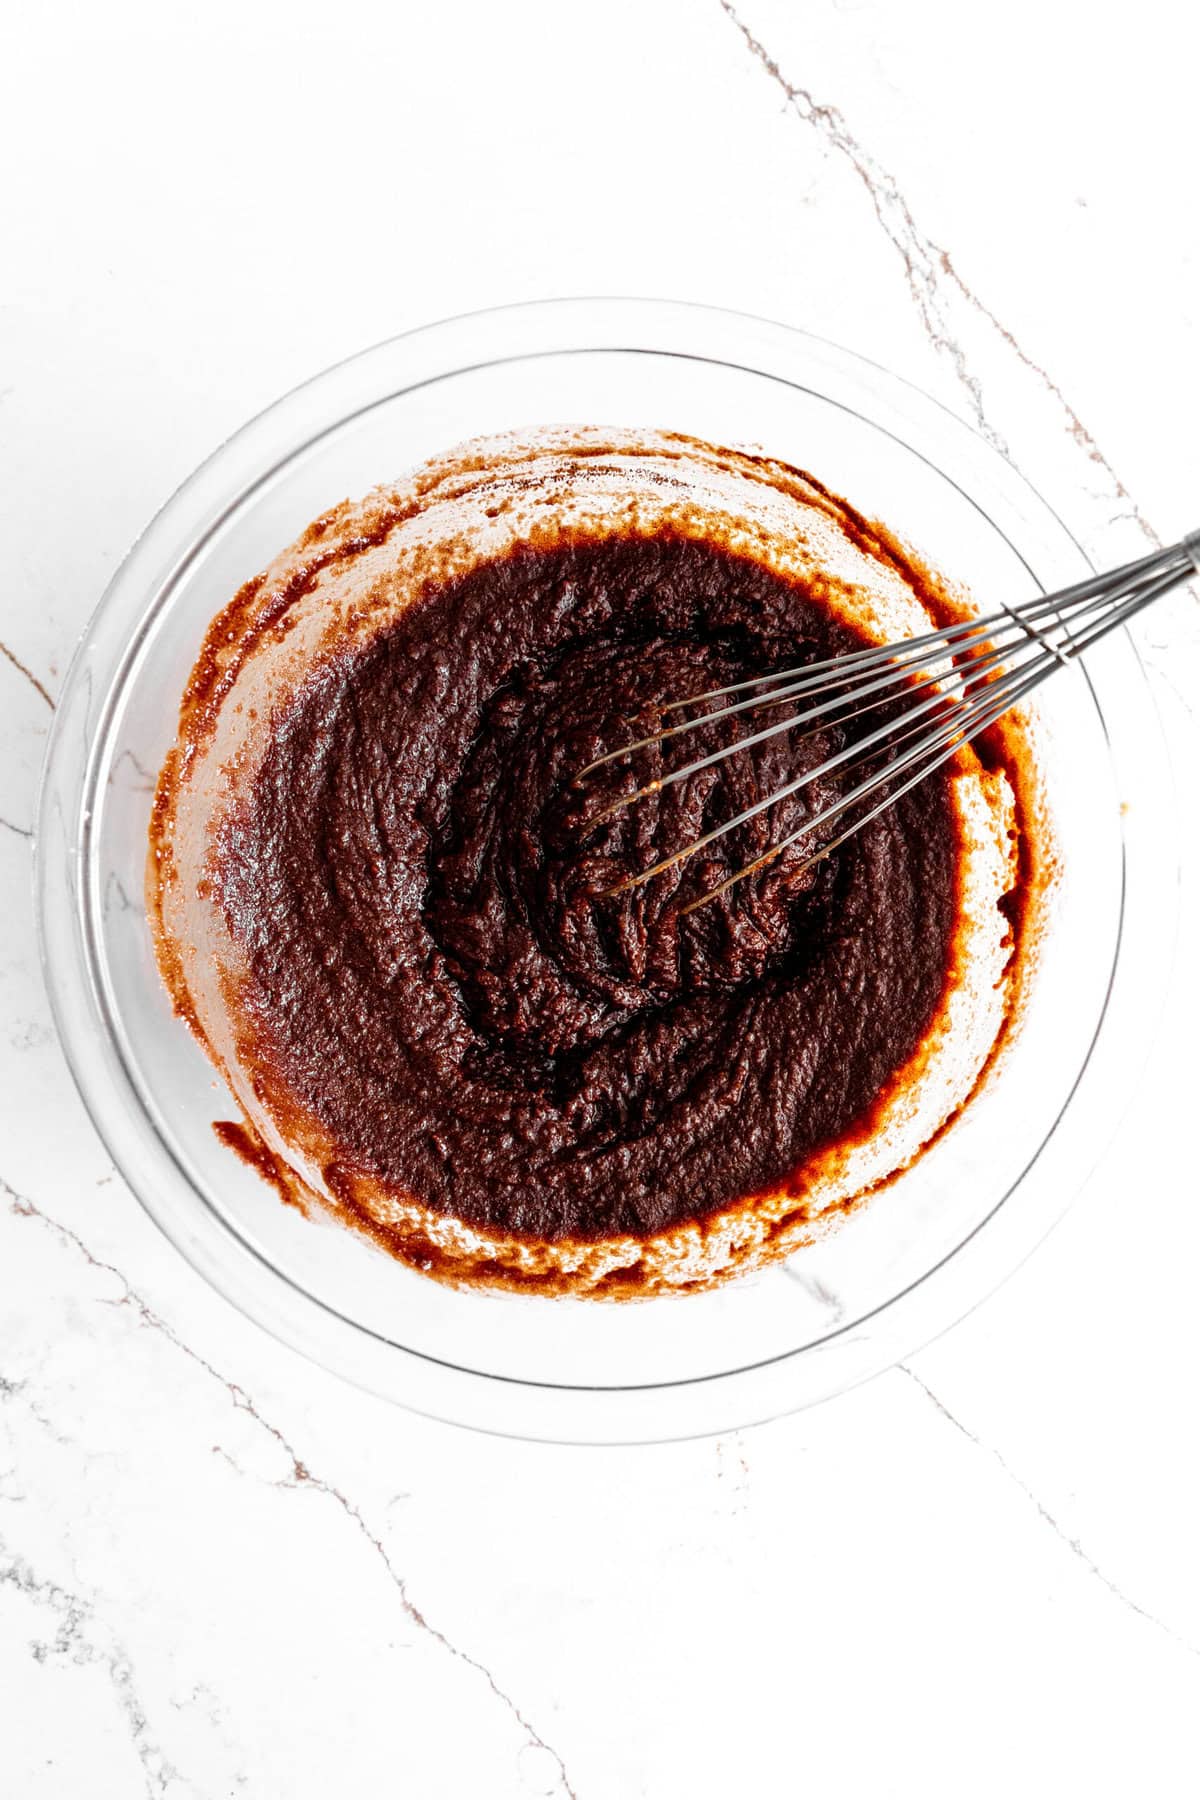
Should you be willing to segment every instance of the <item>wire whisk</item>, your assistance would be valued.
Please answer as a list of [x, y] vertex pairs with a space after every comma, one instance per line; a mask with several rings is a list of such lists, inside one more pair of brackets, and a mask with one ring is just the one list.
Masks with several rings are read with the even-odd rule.
[[813, 834], [844, 821], [844, 828], [798, 865], [798, 871], [820, 861], [934, 772], [1054, 673], [1200, 570], [1200, 530], [1174, 545], [1036, 600], [878, 648], [863, 649], [665, 702], [654, 709], [659, 719], [722, 701], [721, 706], [657, 729], [594, 760], [575, 776], [581, 786], [598, 770], [650, 747], [671, 743], [712, 724], [796, 702], [799, 708], [622, 796], [587, 821], [589, 828], [646, 798], [783, 733], [800, 730], [805, 737], [888, 708], [893, 716], [671, 854], [614, 886], [611, 895], [630, 891], [696, 854], [790, 796], [839, 770], [844, 776], [867, 770], [853, 786], [788, 834], [680, 910], [681, 916], [715, 899]]

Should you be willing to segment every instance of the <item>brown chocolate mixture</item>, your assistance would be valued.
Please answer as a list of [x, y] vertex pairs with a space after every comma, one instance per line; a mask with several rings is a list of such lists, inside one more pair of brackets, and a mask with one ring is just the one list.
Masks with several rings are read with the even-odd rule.
[[638, 734], [629, 720], [653, 717], [653, 704], [858, 646], [798, 585], [717, 546], [667, 535], [519, 550], [425, 596], [368, 648], [333, 659], [281, 717], [249, 803], [220, 843], [217, 874], [226, 915], [253, 971], [245, 1003], [276, 1073], [344, 1148], [346, 1160], [447, 1215], [544, 1241], [654, 1232], [780, 1186], [813, 1154], [863, 1126], [894, 1075], [918, 1048], [945, 991], [954, 935], [958, 836], [945, 780], [933, 778], [813, 869], [792, 852], [704, 909], [679, 917], [688, 900], [815, 814], [856, 777], [823, 779], [644, 888], [613, 898], [608, 890], [841, 747], [843, 730], [783, 734], [589, 829], [607, 800], [726, 739], [728, 722], [617, 764], [580, 787], [573, 778], [591, 759]]

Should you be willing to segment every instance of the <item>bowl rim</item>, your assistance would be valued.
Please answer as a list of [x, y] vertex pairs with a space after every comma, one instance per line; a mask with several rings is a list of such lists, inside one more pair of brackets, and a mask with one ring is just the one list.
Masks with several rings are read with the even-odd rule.
[[[582, 351], [641, 350], [654, 355], [696, 356], [702, 345], [746, 332], [827, 366], [918, 431], [925, 427], [955, 439], [967, 466], [981, 462], [984, 480], [1007, 485], [1006, 504], [1041, 515], [1086, 572], [1092, 566], [1059, 516], [1001, 453], [941, 402], [871, 360], [804, 331], [750, 314], [674, 300], [575, 296], [476, 310], [415, 327], [334, 364], [282, 395], [227, 438], [169, 497], [124, 557], [82, 633], [65, 678], [45, 757], [38, 803], [34, 871], [40, 957], [51, 1009], [75, 1085], [99, 1134], [146, 1211], [188, 1260], [248, 1317], [312, 1357], [311, 1320], [300, 1330], [245, 1279], [235, 1279], [150, 1180], [117, 1108], [132, 1113], [202, 1206], [217, 1232], [299, 1300], [392, 1356], [413, 1359], [471, 1383], [499, 1384], [529, 1393], [610, 1398], [672, 1395], [691, 1387], [717, 1388], [806, 1357], [887, 1314], [896, 1321], [907, 1302], [963, 1256], [1026, 1182], [1075, 1102], [1106, 1027], [1127, 942], [1130, 864], [1127, 823], [1120, 819], [1121, 887], [1115, 949], [1094, 1034], [1060, 1110], [1016, 1179], [960, 1242], [906, 1286], [854, 1320], [835, 1324], [820, 1338], [746, 1365], [663, 1381], [606, 1385], [542, 1381], [455, 1363], [403, 1344], [348, 1315], [299, 1284], [215, 1210], [154, 1124], [121, 1053], [100, 980], [94, 909], [89, 901], [94, 792], [108, 729], [141, 644], [170, 600], [171, 588], [230, 512], [297, 455], [364, 412], [402, 393], [497, 363]], [[522, 348], [452, 364], [385, 392], [371, 390], [389, 357], [412, 347], [447, 346], [493, 328]], [[931, 1329], [906, 1332], [901, 1356], [961, 1318], [1028, 1255], [1069, 1205], [1070, 1191], [1010, 1264], [990, 1273], [977, 1293]], [[1036, 581], [1021, 550], [978, 498], [906, 436], [867, 412], [862, 422], [884, 433], [947, 479], [1006, 541]], [[264, 467], [260, 460], [263, 439], [281, 436], [314, 399], [324, 402], [325, 420]], [[710, 353], [702, 359], [785, 382], [854, 413], [848, 401], [754, 363]], [[1166, 766], [1161, 730], [1136, 648], [1124, 633], [1152, 727], [1142, 752]], [[613, 341], [529, 347], [544, 340], [548, 322], [580, 335], [576, 320]], [[1083, 669], [1111, 755], [1114, 725], [1087, 667]], [[356, 1358], [316, 1357], [380, 1392], [378, 1380], [346, 1366]], [[446, 1418], [445, 1405], [426, 1408], [388, 1383], [382, 1390], [413, 1409]], [[889, 1351], [831, 1391], [839, 1391], [898, 1359]], [[249, 475], [223, 503], [208, 488], [228, 490], [231, 461]], [[1162, 1001], [1170, 959], [1159, 955], [1157, 977], [1148, 984]], [[657, 334], [690, 342], [691, 349], [628, 340]], [[78, 771], [69, 762], [80, 726], [87, 751]], [[178, 521], [199, 505], [202, 527], [180, 532]], [[350, 409], [338, 397], [348, 381], [362, 402]], [[1143, 1016], [1137, 1047], [1147, 1050], [1151, 1025]], [[132, 634], [124, 616], [132, 600], [140, 608]], [[54, 848], [66, 855], [66, 892], [57, 880], [63, 866]]]

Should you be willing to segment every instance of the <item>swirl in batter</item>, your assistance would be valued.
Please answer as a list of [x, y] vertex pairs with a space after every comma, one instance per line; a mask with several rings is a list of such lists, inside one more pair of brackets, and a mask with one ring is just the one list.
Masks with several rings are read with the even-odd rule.
[[[281, 582], [256, 587], [229, 632], [241, 655], [198, 670], [160, 797], [152, 871], [164, 974], [241, 1097], [257, 1155], [413, 1264], [449, 1278], [604, 1294], [701, 1285], [794, 1247], [816, 1223], [855, 1204], [885, 1145], [883, 1177], [912, 1156], [949, 1115], [912, 1097], [950, 1031], [965, 949], [981, 975], [966, 987], [977, 1015], [986, 982], [1003, 991], [1015, 946], [1018, 810], [997, 737], [987, 768], [969, 751], [812, 867], [812, 837], [703, 909], [684, 915], [687, 902], [828, 806], [856, 777], [825, 776], [640, 889], [611, 890], [843, 747], [854, 724], [780, 735], [606, 818], [609, 801], [747, 728], [746, 719], [707, 724], [684, 745], [645, 749], [578, 784], [576, 772], [653, 722], [658, 703], [878, 641], [855, 615], [853, 586], [762, 554], [715, 518], [668, 503], [604, 526], [559, 514], [405, 574], [405, 604], [380, 607], [377, 578], [355, 619], [325, 617], [320, 645], [273, 683], [247, 680], [267, 644], [287, 648], [289, 612], [335, 580], [323, 543], [348, 537], [320, 520], [292, 562], [307, 571], [281, 609]], [[181, 804], [197, 795], [193, 765], [236, 705], [243, 741], [204, 817], [190, 887], [177, 856]], [[806, 484], [861, 559], [874, 558], [927, 612], [936, 603], [924, 574], [815, 484]], [[972, 1038], [949, 1109], [965, 1098], [1000, 1030], [1005, 993]], [[217, 927], [219, 984], [189, 979], [198, 910]], [[386, 568], [389, 544], [430, 502], [428, 493], [389, 526], [358, 536]], [[782, 487], [781, 475], [714, 451], [739, 479]], [[459, 463], [457, 497], [481, 483]]]

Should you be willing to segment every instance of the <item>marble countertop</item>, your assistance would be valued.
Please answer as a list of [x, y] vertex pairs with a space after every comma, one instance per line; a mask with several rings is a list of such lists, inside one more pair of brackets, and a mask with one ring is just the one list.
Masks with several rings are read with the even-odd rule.
[[1060, 1227], [1000, 1293], [942, 1340], [847, 1397], [765, 1428], [663, 1448], [595, 1451], [494, 1441], [405, 1415], [308, 1366], [231, 1310], [161, 1238], [106, 1157], [69, 1082], [40, 983], [29, 900], [32, 811], [43, 744], [72, 644], [130, 540], [194, 464], [245, 418], [312, 371], [399, 329], [466, 308], [557, 292], [667, 293], [772, 315], [842, 342], [917, 381], [1010, 454], [1099, 562], [1200, 524], [1200, 225], [1194, 201], [1195, 54], [1177, 5], [1147, 0], [1132, 31], [1078, 0], [970, 11], [947, 0], [618, 0], [589, 9], [538, 3], [167, 8], [121, 0], [109, 8], [24, 8], [0, 68], [0, 532], [0, 1372], [0, 1793], [24, 1800], [361, 1795], [697, 1799], [709, 1796], [1194, 1795], [1200, 1788], [1200, 1443], [1198, 1435], [1200, 1192], [1194, 1156], [1200, 835], [1190, 782], [1199, 768], [1200, 607], [1181, 592], [1137, 631], [1182, 785], [1183, 933], [1159, 1037], [1110, 1150]]

